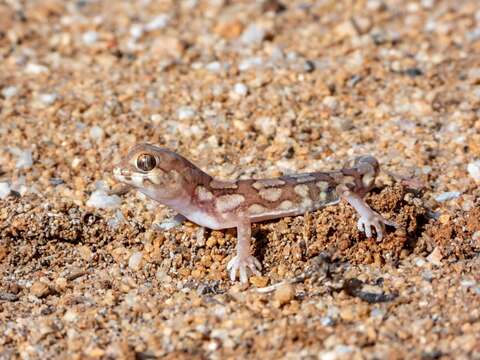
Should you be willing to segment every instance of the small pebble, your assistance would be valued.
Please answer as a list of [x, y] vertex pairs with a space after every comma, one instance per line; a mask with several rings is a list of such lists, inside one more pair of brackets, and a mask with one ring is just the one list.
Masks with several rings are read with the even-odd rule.
[[426, 259], [431, 263], [434, 265], [439, 266], [443, 265], [442, 264], [441, 261], [443, 257], [443, 255], [440, 248], [439, 247], [435, 247], [435, 249], [428, 255]]
[[97, 190], [92, 193], [90, 197], [86, 203], [86, 205], [91, 207], [104, 209], [115, 208], [119, 206], [121, 202], [120, 196], [114, 195], [109, 195], [103, 190]]
[[44, 93], [46, 94], [41, 94], [39, 98], [42, 103], [47, 106], [50, 105], [52, 105], [57, 99], [57, 95], [53, 93]]
[[158, 124], [162, 122], [164, 119], [162, 115], [160, 114], [152, 114], [150, 117], [150, 119], [154, 124]]
[[138, 39], [139, 38], [143, 35], [144, 31], [144, 29], [142, 25], [137, 24], [130, 26], [130, 34], [134, 39]]
[[132, 270], [136, 271], [140, 269], [141, 264], [143, 256], [142, 252], [134, 252], [130, 257], [128, 263], [128, 267]]
[[36, 75], [44, 73], [48, 73], [49, 71], [47, 67], [42, 65], [33, 63], [28, 63], [25, 69], [25, 72], [31, 74]]
[[102, 139], [104, 135], [104, 131], [101, 127], [97, 126], [94, 126], [90, 129], [89, 134], [90, 136], [93, 140], [98, 141]]
[[461, 193], [457, 191], [453, 191], [449, 192], [445, 192], [436, 196], [435, 199], [438, 202], [443, 202], [456, 199], [461, 195]]
[[156, 17], [144, 26], [145, 31], [153, 31], [161, 29], [166, 27], [168, 23], [170, 18], [169, 16], [165, 14], [161, 14]]
[[7, 99], [14, 97], [18, 92], [18, 88], [14, 86], [9, 86], [2, 89], [2, 96]]
[[322, 103], [323, 105], [332, 110], [336, 110], [338, 107], [339, 103], [337, 99], [333, 96], [327, 96], [323, 99]]
[[293, 285], [286, 283], [281, 285], [281, 286], [277, 288], [274, 294], [274, 300], [278, 302], [280, 306], [284, 305], [288, 303], [295, 298], [295, 291]]
[[42, 298], [48, 296], [51, 292], [51, 290], [49, 286], [45, 283], [41, 281], [35, 281], [30, 288], [30, 293], [38, 298]]
[[7, 182], [0, 182], [0, 199], [4, 199], [9, 196], [9, 195], [11, 192], [11, 188], [9, 183]]
[[468, 164], [467, 169], [467, 170], [469, 174], [476, 182], [480, 183], [480, 160], [478, 160]]
[[223, 67], [224, 68], [220, 62], [216, 61], [215, 61], [206, 65], [205, 68], [210, 71], [213, 72], [217, 73], [222, 71]]
[[261, 43], [265, 37], [266, 34], [265, 30], [261, 27], [255, 24], [251, 24], [244, 30], [240, 38], [241, 42], [245, 44], [246, 45], [253, 45]]
[[125, 218], [120, 210], [115, 211], [115, 215], [107, 221], [108, 226], [114, 229], [118, 228], [121, 224], [125, 222]]
[[245, 71], [252, 68], [257, 67], [259, 67], [263, 65], [263, 59], [259, 57], [254, 57], [252, 58], [248, 58], [243, 60], [239, 65], [239, 70], [241, 71]]
[[95, 31], [87, 31], [89, 32], [85, 32], [82, 36], [82, 40], [84, 44], [88, 45], [92, 45], [96, 43], [98, 38], [98, 33]]
[[241, 96], [243, 97], [247, 95], [248, 91], [248, 89], [246, 85], [242, 83], [236, 83], [233, 90], [236, 95]]
[[33, 163], [32, 151], [28, 149], [26, 150], [22, 150], [18, 148], [10, 148], [10, 152], [15, 155], [18, 159], [16, 163], [16, 168], [19, 169], [28, 169], [32, 167]]
[[179, 108], [177, 112], [178, 119], [183, 121], [185, 120], [189, 120], [195, 117], [196, 113], [196, 112], [193, 108], [189, 107], [181, 107], [183, 108]]

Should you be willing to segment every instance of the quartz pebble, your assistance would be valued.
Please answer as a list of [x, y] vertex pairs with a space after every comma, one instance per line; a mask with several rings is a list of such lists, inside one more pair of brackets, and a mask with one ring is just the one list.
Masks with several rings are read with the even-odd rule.
[[178, 118], [178, 119], [183, 121], [192, 119], [196, 115], [196, 111], [193, 108], [189, 107], [181, 107], [183, 108], [179, 108], [177, 112]]
[[233, 90], [235, 94], [242, 97], [247, 95], [248, 91], [248, 89], [246, 85], [242, 83], [236, 83], [234, 86]]
[[135, 271], [139, 270], [143, 257], [143, 256], [142, 252], [134, 252], [130, 257], [128, 263], [129, 268]]
[[448, 192], [445, 192], [440, 194], [435, 197], [435, 200], [439, 202], [443, 202], [453, 200], [458, 198], [461, 194], [460, 192], [456, 191], [452, 191]]
[[32, 63], [28, 63], [25, 69], [26, 73], [37, 75], [44, 73], [48, 73], [49, 71], [49, 70], [46, 66], [38, 64]]
[[0, 199], [5, 199], [11, 192], [11, 188], [9, 183], [7, 182], [0, 182]]
[[467, 170], [469, 174], [476, 182], [480, 183], [480, 160], [478, 160], [468, 164], [467, 169]]
[[240, 38], [243, 43], [247, 45], [252, 45], [257, 44], [262, 42], [266, 34], [265, 30], [261, 27], [255, 24], [251, 24], [244, 30]]
[[40, 94], [40, 100], [45, 106], [52, 105], [57, 99], [57, 94], [51, 93]]
[[144, 26], [144, 29], [149, 32], [165, 28], [169, 22], [170, 16], [166, 14], [160, 14], [154, 18]]
[[102, 139], [104, 135], [104, 131], [101, 127], [97, 126], [93, 126], [90, 130], [89, 132], [90, 136], [93, 140], [98, 141]]
[[[0, 114], [0, 357], [33, 359], [70, 358], [170, 358], [409, 359], [448, 357], [471, 359], [478, 354], [480, 275], [480, 197], [477, 163], [480, 159], [480, 66], [478, 62], [480, 7], [477, 0], [355, 1], [271, 0], [249, 1], [207, 0], [155, 1], [0, 1]], [[383, 241], [369, 239], [356, 228], [357, 214], [346, 201], [301, 215], [252, 224], [251, 251], [262, 264], [261, 275], [251, 275], [247, 284], [231, 281], [226, 266], [237, 248], [237, 229], [207, 230], [188, 221], [174, 227], [176, 212], [121, 184], [113, 177], [112, 166], [122, 160], [134, 144], [147, 142], [176, 151], [219, 179], [269, 178], [312, 171], [337, 170], [360, 154], [373, 154], [382, 166], [375, 189], [366, 195], [367, 204], [400, 226], [385, 228]], [[363, 281], [361, 289], [346, 288], [348, 278]], [[312, 197], [320, 184], [310, 184]]]
[[15, 86], [7, 86], [9, 87], [4, 87], [2, 90], [2, 96], [7, 99], [14, 97], [18, 92], [18, 88]]
[[32, 151], [28, 149], [24, 150], [17, 148], [13, 147], [15, 148], [10, 148], [10, 152], [16, 156], [17, 157], [16, 168], [19, 169], [27, 169], [31, 168], [33, 164], [33, 160]]
[[87, 206], [98, 208], [105, 209], [115, 208], [119, 206], [121, 201], [120, 197], [116, 195], [109, 195], [103, 190], [97, 190], [92, 193], [90, 197], [86, 203]]
[[92, 45], [96, 43], [98, 39], [98, 33], [94, 31], [87, 31], [89, 32], [85, 32], [82, 36], [82, 41], [87, 45]]

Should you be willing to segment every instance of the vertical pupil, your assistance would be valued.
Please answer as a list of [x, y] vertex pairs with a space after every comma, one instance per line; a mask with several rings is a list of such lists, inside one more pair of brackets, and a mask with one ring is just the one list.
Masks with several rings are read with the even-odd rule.
[[154, 168], [155, 164], [155, 159], [150, 155], [142, 155], [138, 160], [138, 167], [143, 170], [146, 171], [148, 171]]

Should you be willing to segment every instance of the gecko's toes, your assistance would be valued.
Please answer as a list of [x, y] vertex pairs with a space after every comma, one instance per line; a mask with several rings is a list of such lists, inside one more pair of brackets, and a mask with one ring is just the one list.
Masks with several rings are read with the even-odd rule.
[[364, 231], [366, 236], [369, 238], [372, 237], [372, 228], [375, 229], [377, 241], [382, 241], [385, 230], [385, 225], [391, 226], [397, 228], [397, 224], [391, 221], [387, 220], [382, 216], [378, 214], [376, 214], [370, 218], [362, 217], [358, 220], [357, 226], [360, 231]]
[[260, 275], [261, 264], [256, 258], [252, 256], [244, 257], [240, 257], [237, 255], [231, 259], [227, 265], [227, 270], [229, 271], [230, 279], [231, 281], [235, 281], [237, 277], [237, 272], [239, 273], [240, 281], [243, 283], [247, 283], [248, 281], [247, 269], [251, 271], [254, 275]]

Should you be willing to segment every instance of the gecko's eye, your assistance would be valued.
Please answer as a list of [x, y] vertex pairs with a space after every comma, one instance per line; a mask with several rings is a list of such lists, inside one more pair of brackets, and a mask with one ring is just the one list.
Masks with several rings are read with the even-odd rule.
[[136, 163], [137, 167], [141, 170], [146, 172], [152, 170], [156, 165], [156, 159], [153, 155], [147, 154], [142, 154], [137, 158]]

